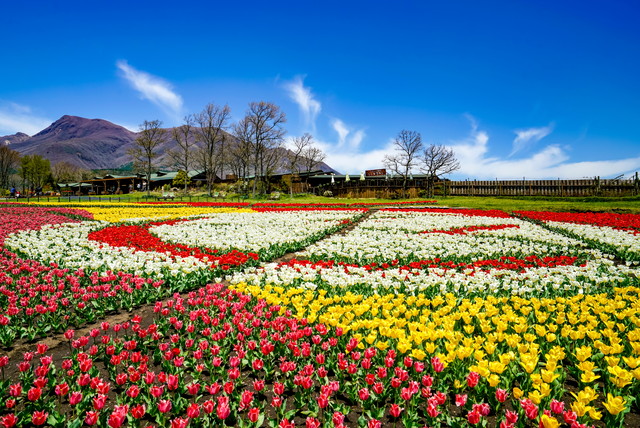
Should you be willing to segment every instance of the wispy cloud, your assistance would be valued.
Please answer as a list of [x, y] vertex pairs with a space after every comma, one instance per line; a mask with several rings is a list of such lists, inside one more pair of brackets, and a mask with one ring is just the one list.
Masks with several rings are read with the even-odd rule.
[[147, 99], [160, 108], [167, 114], [179, 118], [182, 116], [183, 102], [182, 97], [173, 90], [173, 86], [168, 82], [158, 77], [143, 71], [138, 70], [131, 66], [124, 60], [119, 60], [116, 65], [122, 77], [140, 94], [143, 99]]
[[22, 132], [30, 135], [34, 135], [48, 126], [54, 121], [40, 116], [33, 113], [30, 107], [12, 102], [7, 102], [0, 105], [0, 135], [13, 134], [18, 132]]
[[315, 124], [317, 117], [321, 110], [321, 103], [315, 99], [309, 87], [304, 86], [304, 77], [297, 76], [292, 80], [284, 83], [284, 86], [289, 96], [299, 107], [304, 117], [305, 125], [311, 132], [315, 132]]
[[495, 179], [512, 179], [525, 178], [529, 179], [556, 178], [574, 179], [578, 178], [598, 176], [606, 177], [629, 173], [640, 168], [640, 152], [636, 157], [614, 160], [606, 160], [582, 162], [571, 162], [567, 153], [559, 145], [549, 145], [528, 157], [514, 160], [489, 156], [489, 136], [487, 132], [479, 129], [476, 119], [470, 118], [471, 124], [471, 130], [467, 138], [460, 141], [454, 141], [449, 145], [454, 151], [461, 164], [461, 169], [455, 173], [461, 177]]
[[358, 129], [354, 130], [349, 127], [340, 119], [333, 119], [331, 122], [331, 126], [338, 135], [338, 140], [337, 144], [338, 148], [348, 148], [352, 150], [356, 150], [366, 135], [363, 129]]
[[509, 156], [511, 156], [533, 145], [553, 132], [553, 124], [549, 124], [548, 126], [543, 127], [523, 129], [515, 131], [516, 136], [512, 144], [512, 150]]

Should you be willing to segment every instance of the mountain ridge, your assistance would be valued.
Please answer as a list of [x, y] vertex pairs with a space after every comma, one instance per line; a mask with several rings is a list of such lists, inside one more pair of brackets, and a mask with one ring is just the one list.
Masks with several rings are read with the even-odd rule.
[[[15, 134], [0, 137], [0, 143], [4, 142], [8, 146], [22, 155], [39, 155], [50, 160], [52, 164], [67, 162], [86, 169], [95, 170], [118, 169], [131, 162], [131, 157], [127, 154], [130, 149], [136, 147], [135, 140], [139, 134], [131, 131], [124, 127], [103, 119], [91, 119], [69, 115], [64, 115], [47, 127], [32, 136], [19, 132]], [[177, 149], [177, 143], [170, 138], [158, 147], [159, 156], [157, 160], [158, 166], [166, 168], [171, 166], [172, 162], [168, 151]], [[319, 168], [326, 172], [338, 172], [326, 164], [322, 163]], [[166, 128], [170, 132], [172, 128]]]

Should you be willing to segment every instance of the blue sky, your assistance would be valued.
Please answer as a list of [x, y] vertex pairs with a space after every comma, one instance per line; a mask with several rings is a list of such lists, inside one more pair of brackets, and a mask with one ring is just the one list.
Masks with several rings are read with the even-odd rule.
[[287, 114], [288, 137], [311, 132], [328, 155], [327, 164], [347, 174], [382, 166], [383, 154], [391, 152], [391, 141], [402, 128], [421, 132], [424, 141], [453, 147], [463, 167], [452, 178], [551, 178], [613, 177], [640, 171], [640, 67], [640, 5], [630, 1], [430, 1], [215, 2], [115, 1], [106, 2], [64, 1], [3, 2], [0, 14], [5, 17], [0, 45], [0, 136], [21, 131], [32, 135], [65, 114], [109, 120], [135, 130], [142, 121], [160, 119], [168, 126], [179, 125], [184, 114], [199, 112], [208, 102], [230, 105], [234, 119], [242, 118], [249, 102], [263, 100], [277, 103]]

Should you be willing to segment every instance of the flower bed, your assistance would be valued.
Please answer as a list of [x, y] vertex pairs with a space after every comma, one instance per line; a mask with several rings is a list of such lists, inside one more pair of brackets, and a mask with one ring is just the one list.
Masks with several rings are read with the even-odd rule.
[[[640, 282], [638, 269], [615, 262], [605, 248], [595, 249], [590, 241], [564, 235], [499, 211], [429, 209], [388, 209], [375, 212], [346, 232], [318, 241], [322, 235], [350, 225], [364, 212], [331, 209], [311, 211], [284, 207], [263, 207], [252, 213], [218, 213], [202, 218], [114, 224], [93, 221], [47, 226], [7, 236], [6, 246], [22, 253], [22, 259], [4, 250], [0, 258], [0, 334], [12, 329], [28, 339], [32, 325], [42, 333], [102, 316], [111, 307], [133, 307], [145, 299], [159, 298], [182, 284], [202, 284], [228, 265], [233, 291], [217, 283], [154, 305], [153, 315], [134, 315], [130, 321], [99, 325], [83, 335], [68, 331], [69, 352], [52, 354], [45, 345], [34, 346], [33, 352], [0, 360], [9, 379], [0, 382], [0, 426], [38, 425], [159, 426], [353, 426], [357, 425], [454, 426], [481, 425], [500, 426], [632, 426], [640, 421], [636, 398], [640, 391]], [[283, 253], [300, 249], [294, 260], [250, 266]], [[237, 263], [220, 259], [236, 251]], [[25, 229], [41, 227], [38, 222], [25, 221]], [[148, 278], [135, 277], [138, 269]]]
[[635, 265], [640, 264], [640, 214], [590, 213], [561, 213], [521, 211], [516, 213], [524, 217], [539, 221], [551, 228], [568, 234], [579, 239], [585, 240], [605, 251], [615, 254], [622, 259]]
[[[607, 410], [616, 397], [626, 397], [625, 411], [629, 410], [633, 397], [640, 392], [640, 338], [637, 334], [639, 275], [637, 270], [614, 264], [608, 255], [588, 247], [584, 242], [564, 236], [499, 212], [428, 210], [382, 210], [362, 222], [348, 234], [321, 241], [298, 253], [299, 260], [267, 265], [236, 274], [231, 280], [237, 290], [289, 308], [294, 315], [340, 329], [351, 334], [363, 344], [380, 350], [395, 349], [402, 355], [426, 362], [435, 357], [443, 364], [442, 375], [456, 388], [464, 389], [470, 375], [487, 387], [483, 396], [488, 397], [499, 388], [510, 393], [515, 407], [523, 400], [544, 408], [558, 401], [577, 413], [581, 422], [595, 422], [604, 416], [612, 422], [615, 409]], [[574, 399], [568, 393], [567, 382], [574, 383], [579, 392]]]
[[[489, 415], [495, 423], [512, 426], [519, 421], [539, 421], [546, 426], [563, 421], [569, 423], [588, 419], [590, 396], [581, 394], [575, 409], [565, 408], [562, 402], [555, 400], [540, 402], [524, 398], [513, 408], [508, 403], [511, 393], [496, 385], [490, 385], [477, 371], [458, 381], [451, 365], [435, 357], [425, 362], [367, 345], [340, 330], [294, 318], [283, 309], [239, 293], [230, 292], [220, 285], [210, 285], [187, 296], [155, 305], [155, 317], [143, 326], [140, 316], [116, 325], [103, 324], [84, 336], [77, 336], [73, 330], [66, 331], [70, 351], [67, 357], [55, 365], [47, 345], [41, 344], [16, 362], [0, 357], [2, 365], [17, 364], [18, 373], [15, 379], [1, 385], [0, 394], [5, 404], [0, 421], [4, 427], [49, 424], [55, 426], [94, 425], [116, 427], [155, 424], [159, 426], [259, 426], [268, 421], [271, 426], [342, 426], [366, 425], [374, 427], [399, 423], [405, 426], [487, 424]], [[612, 395], [606, 404], [613, 414], [607, 419], [615, 422], [622, 398]], [[478, 371], [498, 371], [508, 377], [501, 361], [478, 367]], [[550, 362], [546, 376], [556, 377]], [[556, 352], [554, 361], [564, 357]]]

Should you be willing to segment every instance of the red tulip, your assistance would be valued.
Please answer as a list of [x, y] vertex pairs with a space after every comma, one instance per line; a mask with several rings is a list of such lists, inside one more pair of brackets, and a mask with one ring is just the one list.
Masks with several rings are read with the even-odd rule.
[[200, 414], [200, 408], [198, 404], [196, 403], [191, 403], [187, 409], [187, 416], [192, 419], [193, 419], [197, 418]]
[[34, 401], [38, 400], [41, 396], [42, 392], [42, 388], [34, 387], [28, 390], [27, 397], [29, 401]]
[[457, 407], [461, 407], [465, 405], [467, 401], [467, 394], [465, 394], [459, 395], [461, 394], [456, 394], [455, 397], [455, 404]]
[[258, 421], [260, 414], [260, 409], [258, 408], [251, 408], [248, 412], [248, 418], [252, 423], [256, 423]]
[[140, 419], [141, 418], [145, 415], [146, 411], [144, 404], [140, 404], [140, 405], [132, 407], [130, 412], [132, 416], [136, 419]]
[[358, 391], [358, 395], [360, 399], [360, 400], [365, 401], [370, 398], [370, 394], [368, 389], [366, 388], [362, 388]]
[[81, 402], [83, 397], [82, 393], [78, 391], [75, 391], [71, 393], [69, 397], [69, 401], [70, 405], [75, 405]]
[[87, 411], [86, 414], [84, 421], [86, 424], [91, 426], [96, 424], [98, 422], [99, 414], [98, 412], [94, 411]]
[[22, 385], [19, 383], [15, 384], [11, 384], [9, 387], [9, 394], [14, 397], [17, 397], [21, 395], [22, 391]]
[[43, 411], [34, 411], [31, 419], [33, 424], [37, 426], [45, 424], [49, 414]]
[[158, 403], [158, 410], [162, 413], [166, 413], [170, 411], [172, 407], [172, 404], [170, 400], [160, 400]]
[[479, 379], [480, 379], [480, 375], [478, 373], [474, 372], [470, 372], [468, 376], [467, 377], [467, 385], [471, 388], [473, 388], [478, 385]]
[[468, 422], [473, 425], [477, 424], [480, 422], [481, 416], [479, 412], [475, 411], [470, 411], [472, 412], [468, 412], [467, 417]]
[[508, 395], [507, 391], [500, 388], [497, 388], [495, 394], [496, 398], [500, 403], [504, 403], [508, 397], [509, 393]]
[[0, 424], [1, 422], [3, 428], [10, 428], [16, 425], [17, 421], [18, 421], [17, 417], [13, 414], [9, 414], [0, 418]]

